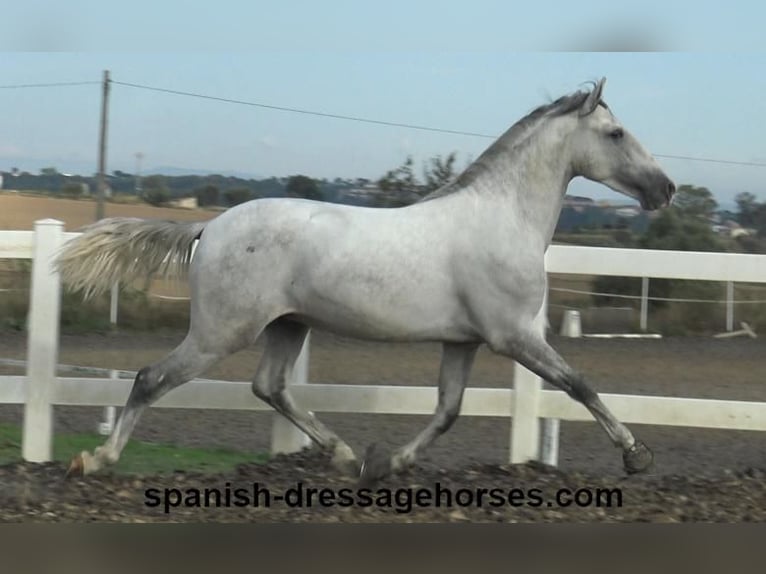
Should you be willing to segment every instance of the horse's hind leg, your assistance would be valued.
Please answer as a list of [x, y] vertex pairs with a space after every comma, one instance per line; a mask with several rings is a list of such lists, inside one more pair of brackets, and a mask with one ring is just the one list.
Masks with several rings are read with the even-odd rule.
[[305, 433], [318, 445], [332, 452], [333, 464], [342, 471], [354, 473], [358, 472], [358, 465], [352, 449], [312, 414], [295, 403], [286, 386], [297, 358], [301, 350], [309, 330], [307, 326], [285, 319], [278, 319], [267, 326], [264, 333], [266, 339], [264, 352], [252, 385], [254, 394], [292, 422]]
[[126, 405], [121, 412], [112, 433], [103, 446], [97, 447], [92, 454], [85, 451], [75, 457], [69, 468], [68, 475], [89, 474], [117, 461], [143, 411], [162, 396], [172, 389], [196, 377], [229, 352], [221, 348], [213, 350], [201, 344], [191, 331], [182, 343], [162, 360], [150, 366], [142, 368], [137, 374]]
[[492, 341], [491, 346], [494, 351], [508, 356], [516, 360], [527, 368], [553, 385], [565, 391], [569, 396], [583, 404], [591, 413], [615, 445], [622, 449], [624, 466], [628, 473], [642, 472], [652, 464], [653, 455], [644, 443], [636, 440], [628, 428], [618, 420], [599, 398], [597, 394], [579, 373], [575, 372], [541, 335], [534, 331], [509, 340]]
[[410, 442], [399, 449], [390, 457], [382, 450], [374, 445], [369, 449], [362, 468], [361, 479], [362, 483], [370, 483], [381, 478], [391, 472], [396, 472], [412, 464], [420, 453], [449, 429], [458, 417], [463, 395], [478, 346], [474, 344], [456, 344], [444, 343], [443, 348], [438, 387], [438, 402], [435, 414], [425, 429]]

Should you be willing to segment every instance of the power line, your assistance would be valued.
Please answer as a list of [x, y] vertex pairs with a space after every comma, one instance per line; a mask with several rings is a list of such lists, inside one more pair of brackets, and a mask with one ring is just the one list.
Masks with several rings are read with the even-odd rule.
[[[163, 88], [113, 80], [112, 83], [134, 88], [222, 102], [287, 112], [351, 121], [434, 132], [485, 138], [486, 139], [495, 139], [500, 136], [481, 133], [440, 128], [360, 117], [322, 112], [311, 110], [266, 104], [261, 103], [201, 94], [197, 93]], [[658, 157], [672, 159], [756, 167], [766, 167], [766, 162], [752, 162], [667, 154], [652, 154]]]
[[330, 113], [309, 110], [289, 107], [272, 105], [255, 102], [232, 99], [195, 93], [130, 83], [113, 80], [112, 83], [124, 86], [153, 91], [236, 104], [301, 114], [381, 125], [457, 135], [461, 135], [494, 139], [498, 136], [493, 135], [432, 127], [413, 124], [403, 123]]
[[[495, 139], [500, 136], [482, 133], [473, 132], [383, 120], [297, 108], [267, 104], [249, 101], [157, 87], [134, 83], [111, 80], [110, 83], [138, 89], [208, 100], [273, 110], [370, 124], [419, 130], [424, 131], [490, 139]], [[743, 161], [669, 154], [652, 154], [656, 157], [670, 159], [752, 167], [766, 167], [766, 162]], [[91, 85], [102, 84], [98, 81], [85, 81], [83, 82], [64, 82], [29, 84], [1, 85], [0, 89], [40, 88]]]
[[102, 83], [98, 81], [84, 81], [82, 82], [61, 82], [49, 83], [27, 84], [4, 85], [0, 85], [0, 89], [11, 89], [34, 88], [64, 87], [74, 86], [93, 85]]
[[766, 163], [760, 162], [753, 162], [729, 160], [718, 159], [676, 155], [658, 154], [653, 154], [653, 156], [665, 158], [687, 160], [693, 161], [714, 163], [758, 167], [766, 167]]

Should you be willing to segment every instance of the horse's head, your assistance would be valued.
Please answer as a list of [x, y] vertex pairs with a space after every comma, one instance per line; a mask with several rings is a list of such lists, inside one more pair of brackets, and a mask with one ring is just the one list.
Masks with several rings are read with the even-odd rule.
[[652, 210], [669, 205], [675, 190], [675, 185], [663, 171], [655, 160], [629, 131], [624, 128], [601, 99], [606, 78], [602, 78], [583, 102], [576, 114], [578, 118], [577, 129], [571, 134], [573, 146], [573, 167], [576, 174], [604, 184], [618, 192], [638, 200], [644, 209]]

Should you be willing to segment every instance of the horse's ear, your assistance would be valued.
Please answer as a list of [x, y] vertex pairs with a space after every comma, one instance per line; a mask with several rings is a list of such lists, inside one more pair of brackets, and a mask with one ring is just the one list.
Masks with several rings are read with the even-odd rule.
[[580, 111], [580, 116], [586, 116], [590, 114], [595, 110], [602, 98], [602, 92], [607, 78], [602, 77], [588, 96], [586, 100], [583, 104]]

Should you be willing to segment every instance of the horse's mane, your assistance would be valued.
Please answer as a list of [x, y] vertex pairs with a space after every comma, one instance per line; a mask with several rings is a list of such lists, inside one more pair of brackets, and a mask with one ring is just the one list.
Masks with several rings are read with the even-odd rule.
[[[554, 101], [541, 105], [533, 110], [514, 124], [494, 142], [470, 165], [453, 181], [423, 197], [420, 202], [426, 201], [455, 193], [472, 184], [483, 173], [490, 167], [496, 157], [507, 153], [525, 139], [533, 126], [537, 125], [538, 121], [544, 118], [562, 116], [580, 109], [584, 104], [590, 94], [590, 91], [578, 91], [561, 97]], [[599, 105], [609, 109], [605, 102], [600, 101]]]

